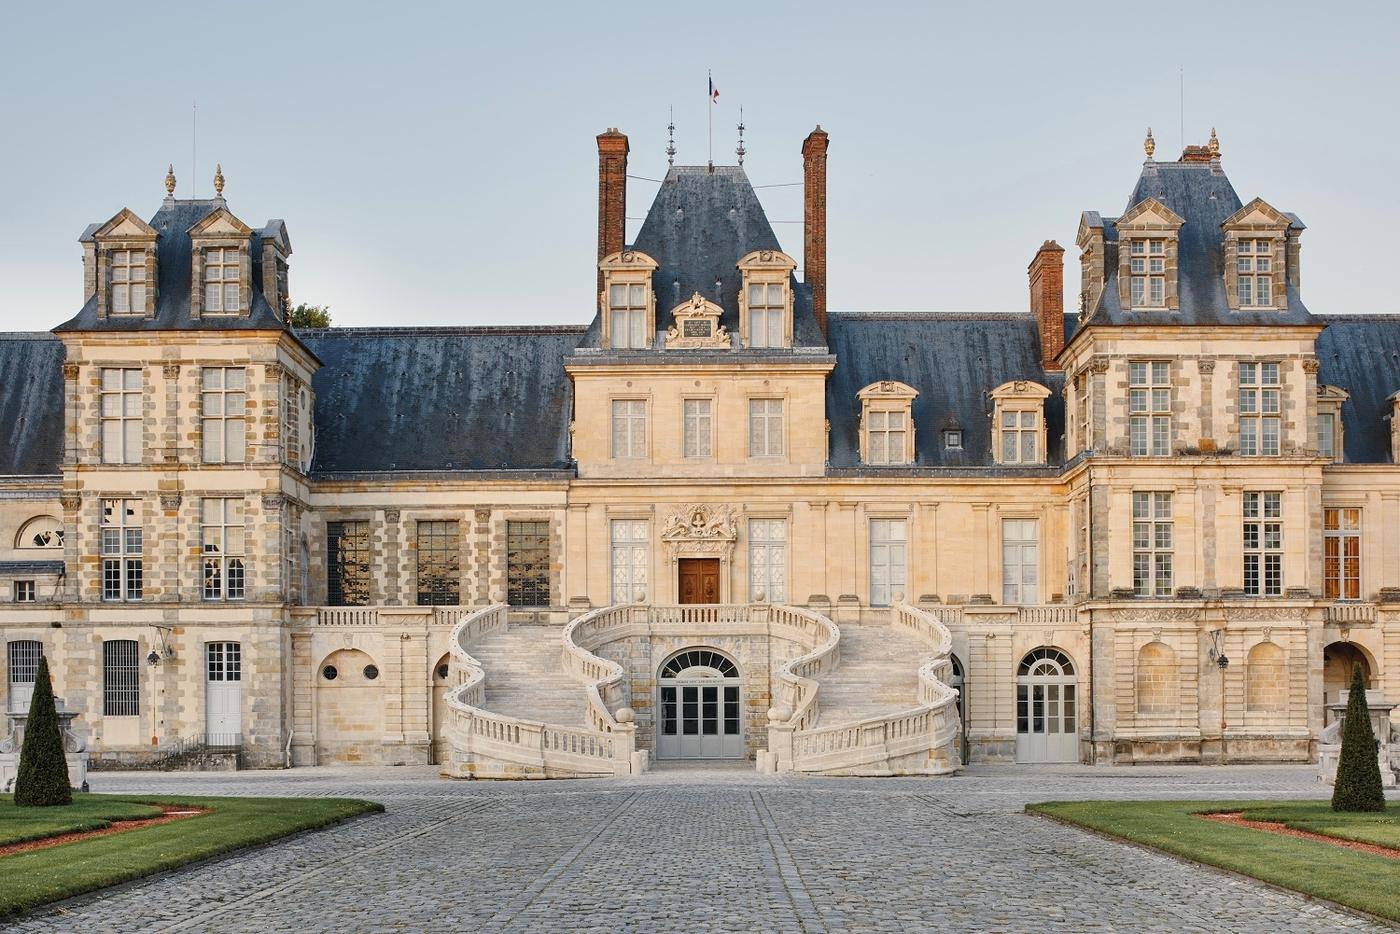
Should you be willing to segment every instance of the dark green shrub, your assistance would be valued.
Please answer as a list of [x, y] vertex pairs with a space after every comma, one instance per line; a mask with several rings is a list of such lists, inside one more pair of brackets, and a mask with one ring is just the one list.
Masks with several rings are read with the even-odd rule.
[[40, 657], [27, 720], [14, 791], [14, 802], [17, 806], [40, 807], [71, 804], [72, 797], [61, 732], [46, 658]]
[[1331, 805], [1333, 811], [1360, 812], [1385, 811], [1385, 803], [1378, 760], [1378, 749], [1369, 714], [1361, 668], [1358, 663], [1354, 668], [1343, 729], [1341, 749]]

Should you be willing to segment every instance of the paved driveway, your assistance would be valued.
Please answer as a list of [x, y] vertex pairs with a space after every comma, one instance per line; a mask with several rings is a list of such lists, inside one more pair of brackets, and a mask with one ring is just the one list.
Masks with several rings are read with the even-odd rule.
[[229, 774], [94, 774], [95, 791], [367, 797], [385, 803], [389, 812], [41, 911], [12, 927], [22, 931], [550, 931], [1117, 931], [1321, 931], [1380, 929], [1366, 921], [1271, 889], [1024, 815], [1026, 801], [1077, 798], [1249, 798], [1325, 796], [1309, 767], [1121, 768], [982, 766], [948, 779], [775, 779], [736, 769], [662, 769], [639, 779], [522, 783], [446, 781], [424, 768], [320, 768]]

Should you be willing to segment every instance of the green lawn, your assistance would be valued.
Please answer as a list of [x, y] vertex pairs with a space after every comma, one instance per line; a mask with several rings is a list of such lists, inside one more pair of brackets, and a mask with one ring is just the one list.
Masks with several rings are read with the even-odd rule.
[[1277, 821], [1305, 831], [1400, 848], [1400, 803], [1391, 803], [1386, 812], [1369, 814], [1335, 814], [1324, 801], [1133, 801], [1115, 802], [1092, 801], [1088, 802], [1049, 802], [1028, 805], [1026, 810], [1160, 850], [1184, 858], [1247, 875], [1304, 894], [1328, 900], [1395, 921], [1400, 921], [1400, 860], [1337, 847], [1330, 844], [1215, 823], [1196, 816], [1203, 813], [1241, 811], [1246, 819]]
[[159, 815], [159, 804], [208, 808], [209, 813], [162, 824], [0, 857], [0, 917], [12, 915], [41, 905], [246, 847], [263, 844], [297, 832], [322, 827], [368, 812], [383, 812], [382, 804], [349, 799], [205, 798], [156, 795], [116, 796], [77, 794], [71, 806], [48, 808], [16, 808], [11, 795], [0, 796], [0, 845], [107, 825], [111, 818], [138, 818]]

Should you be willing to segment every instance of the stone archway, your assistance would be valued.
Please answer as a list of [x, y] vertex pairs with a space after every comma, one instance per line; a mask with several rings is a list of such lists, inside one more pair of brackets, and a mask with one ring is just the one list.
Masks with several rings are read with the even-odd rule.
[[733, 659], [718, 649], [697, 645], [672, 654], [660, 667], [657, 675], [659, 716], [657, 725], [656, 754], [657, 759], [696, 759], [745, 758], [746, 752], [743, 731], [743, 694], [739, 668]]
[[1323, 706], [1339, 702], [1339, 692], [1349, 690], [1354, 664], [1361, 664], [1363, 677], [1369, 689], [1374, 687], [1377, 672], [1368, 654], [1356, 643], [1338, 641], [1325, 646], [1323, 652]]

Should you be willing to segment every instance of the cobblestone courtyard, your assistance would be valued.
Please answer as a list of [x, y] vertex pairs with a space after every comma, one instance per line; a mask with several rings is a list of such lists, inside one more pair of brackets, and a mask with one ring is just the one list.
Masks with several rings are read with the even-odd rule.
[[600, 931], [1284, 931], [1380, 930], [1377, 925], [1294, 896], [1024, 815], [1026, 801], [1080, 798], [1253, 798], [1325, 796], [1310, 767], [1150, 768], [1128, 769], [976, 767], [953, 779], [775, 779], [729, 769], [659, 770], [639, 779], [535, 783], [445, 782], [430, 769], [338, 767], [230, 774], [94, 774], [97, 791], [366, 797], [385, 803], [388, 813], [39, 911], [9, 928], [18, 931]]

